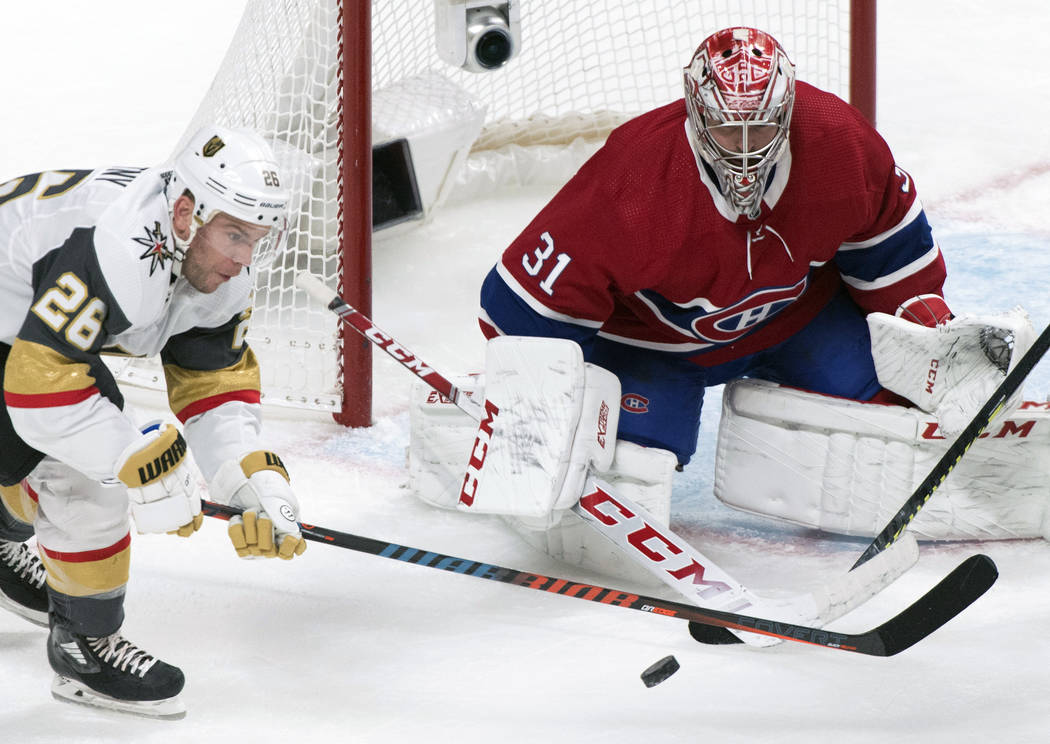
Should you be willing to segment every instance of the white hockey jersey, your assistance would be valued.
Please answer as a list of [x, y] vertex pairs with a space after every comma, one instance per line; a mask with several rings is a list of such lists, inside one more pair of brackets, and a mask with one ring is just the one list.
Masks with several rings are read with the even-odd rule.
[[[170, 215], [164, 191], [166, 173], [160, 169], [115, 167], [92, 170], [66, 170], [29, 174], [0, 185], [0, 343], [8, 359], [3, 371], [4, 402], [11, 421], [5, 433], [0, 420], [0, 443], [12, 436], [98, 480], [111, 478], [118, 455], [139, 436], [138, 426], [123, 413], [123, 397], [100, 355], [110, 351], [141, 356], [162, 355], [172, 410], [186, 426], [186, 437], [203, 473], [208, 480], [221, 462], [258, 448], [260, 394], [257, 361], [243, 340], [250, 313], [251, 279], [246, 269], [210, 294], [201, 293], [173, 274], [175, 252]], [[10, 476], [12, 464], [4, 461], [4, 473]]]

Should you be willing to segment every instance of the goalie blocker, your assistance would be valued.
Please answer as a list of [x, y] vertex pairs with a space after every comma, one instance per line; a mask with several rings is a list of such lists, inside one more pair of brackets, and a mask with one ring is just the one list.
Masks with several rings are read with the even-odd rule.
[[669, 524], [671, 485], [676, 459], [671, 452], [616, 441], [620, 392], [616, 375], [583, 361], [579, 346], [568, 340], [500, 336], [488, 343], [485, 374], [456, 379], [453, 383], [486, 406], [480, 424], [422, 381], [414, 385], [410, 410], [409, 484], [412, 492], [424, 502], [442, 508], [501, 515], [530, 544], [557, 559], [603, 573], [629, 577], [641, 583], [652, 584], [652, 576], [638, 568], [613, 545], [569, 509], [579, 500], [589, 471], [647, 510], [662, 526]]

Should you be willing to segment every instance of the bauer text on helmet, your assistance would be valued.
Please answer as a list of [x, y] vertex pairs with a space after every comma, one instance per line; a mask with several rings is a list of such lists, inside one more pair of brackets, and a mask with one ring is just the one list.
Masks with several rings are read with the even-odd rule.
[[758, 217], [764, 187], [777, 161], [787, 149], [795, 85], [794, 67], [781, 46], [771, 35], [757, 29], [736, 27], [717, 31], [702, 42], [684, 72], [685, 97], [697, 155], [709, 165], [717, 177], [719, 187], [736, 210], [750, 218]]

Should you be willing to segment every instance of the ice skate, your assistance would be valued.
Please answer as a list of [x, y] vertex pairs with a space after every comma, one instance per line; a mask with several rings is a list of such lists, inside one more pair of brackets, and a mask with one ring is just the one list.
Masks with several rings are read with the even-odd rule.
[[178, 695], [184, 684], [184, 676], [181, 670], [156, 658], [118, 634], [101, 637], [88, 637], [75, 634], [62, 626], [54, 626], [48, 641], [48, 659], [56, 674], [52, 687], [52, 695], [59, 700], [156, 718], [175, 719], [185, 717], [185, 707]]
[[23, 543], [0, 540], [0, 606], [17, 614], [35, 624], [48, 627], [48, 598], [46, 586], [46, 572], [35, 552]]

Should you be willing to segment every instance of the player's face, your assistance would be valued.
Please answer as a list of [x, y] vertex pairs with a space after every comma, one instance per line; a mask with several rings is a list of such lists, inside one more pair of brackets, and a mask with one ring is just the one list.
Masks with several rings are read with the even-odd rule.
[[779, 128], [776, 124], [767, 123], [729, 122], [722, 124], [709, 124], [708, 129], [713, 140], [724, 150], [729, 154], [757, 153], [762, 151], [773, 141], [777, 134]]
[[219, 213], [205, 225], [198, 229], [188, 249], [181, 273], [195, 289], [204, 293], [211, 293], [224, 283], [240, 273], [243, 268], [250, 265], [253, 251], [258, 243], [269, 233], [269, 229], [239, 220], [223, 213]]

